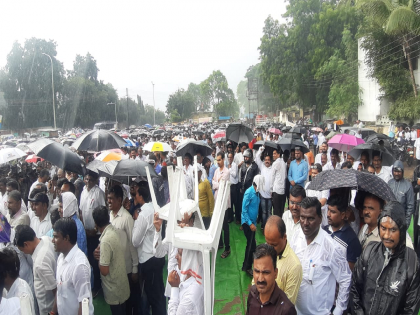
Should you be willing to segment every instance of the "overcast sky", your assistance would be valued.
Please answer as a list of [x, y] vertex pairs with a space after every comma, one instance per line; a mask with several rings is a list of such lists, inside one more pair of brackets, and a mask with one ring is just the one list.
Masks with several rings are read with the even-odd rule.
[[248, 67], [258, 62], [259, 53], [258, 49], [265, 19], [270, 15], [279, 20], [285, 11], [286, 3], [282, 0], [262, 0], [186, 1], [182, 0], [162, 1], [124, 1], [120, 0], [46, 1], [42, 0], [9, 1], [0, 2], [1, 20], [0, 67], [4, 67], [14, 40], [23, 44], [25, 39], [33, 37], [56, 40], [59, 59], [66, 69], [72, 69], [72, 64], [76, 54], [85, 55], [88, 51], [94, 56], [100, 69], [99, 79], [113, 84], [121, 97], [128, 87], [129, 96], [141, 95], [145, 103], [153, 104], [152, 91], [152, 80], [155, 85], [155, 100], [157, 108], [164, 110], [169, 96], [178, 88], [186, 88], [190, 82], [199, 83], [208, 77], [213, 70], [221, 70], [227, 78], [231, 89], [236, 93], [237, 84], [242, 80]]

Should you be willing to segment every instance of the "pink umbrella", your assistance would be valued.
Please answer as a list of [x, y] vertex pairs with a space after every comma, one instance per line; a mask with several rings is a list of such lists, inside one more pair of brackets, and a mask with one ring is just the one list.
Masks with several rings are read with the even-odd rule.
[[365, 143], [366, 142], [362, 139], [352, 135], [344, 134], [339, 134], [334, 136], [329, 140], [328, 145], [331, 147], [344, 152], [348, 152], [358, 145]]
[[224, 131], [220, 131], [216, 133], [213, 137], [213, 139], [224, 138], [226, 137], [226, 132]]
[[276, 134], [280, 134], [281, 133], [279, 129], [274, 128], [270, 128], [268, 131], [271, 133]]

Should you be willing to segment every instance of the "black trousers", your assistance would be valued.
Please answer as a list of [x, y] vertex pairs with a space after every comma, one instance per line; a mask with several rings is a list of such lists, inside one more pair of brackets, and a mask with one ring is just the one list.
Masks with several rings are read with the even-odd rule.
[[253, 255], [256, 249], [255, 232], [251, 231], [251, 228], [245, 223], [241, 226], [243, 227], [243, 231], [247, 240], [247, 245], [245, 251], [245, 256], [242, 268], [243, 272], [252, 268], [253, 259]]
[[139, 282], [135, 283], [133, 282], [131, 277], [131, 273], [127, 275], [128, 279], [130, 288], [130, 296], [128, 300], [126, 302], [126, 315], [140, 315], [140, 299], [141, 295]]
[[96, 235], [91, 237], [87, 237], [87, 242], [88, 260], [93, 270], [94, 284], [93, 282], [94, 289], [98, 289], [101, 288], [101, 280], [99, 267], [98, 262], [99, 261], [95, 259], [93, 255], [94, 250], [98, 247], [99, 243], [99, 239], [100, 235]]
[[227, 211], [228, 211], [228, 219], [229, 221], [233, 221], [234, 219], [234, 214], [233, 210], [235, 207], [235, 214], [239, 206], [238, 205], [238, 191], [237, 184], [234, 184], [230, 186], [231, 206]]
[[[244, 193], [241, 193], [239, 189], [237, 190], [238, 194], [238, 209], [239, 210], [235, 209], [235, 217], [236, 221], [242, 222], [241, 221], [242, 206], [244, 195]], [[240, 186], [240, 184], [237, 185]]]
[[166, 315], [166, 300], [164, 294], [165, 289], [163, 279], [163, 269], [165, 262], [165, 258], [159, 258], [153, 257], [144, 263], [140, 264], [141, 271], [144, 282], [144, 289], [149, 303], [152, 309], [152, 315]]
[[282, 217], [284, 211], [286, 199], [286, 195], [285, 194], [281, 195], [274, 192], [272, 193], [273, 209], [273, 215], [276, 215]]
[[224, 246], [226, 251], [230, 250], [230, 234], [228, 220], [228, 212], [226, 209], [223, 222], [223, 229], [222, 227], [223, 234], [223, 238], [222, 240], [222, 235], [220, 236], [219, 243], [219, 247], [223, 247]]
[[125, 315], [126, 313], [126, 302], [124, 302], [124, 303], [116, 305], [110, 305], [110, 307], [112, 315]]

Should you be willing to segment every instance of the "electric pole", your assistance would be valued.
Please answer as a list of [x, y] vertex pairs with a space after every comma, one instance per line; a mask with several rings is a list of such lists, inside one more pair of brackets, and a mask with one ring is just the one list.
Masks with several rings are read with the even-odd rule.
[[153, 124], [154, 122], [153, 127], [155, 124], [155, 105], [154, 90], [154, 84], [152, 80], [151, 84], [152, 82], [153, 92], [153, 98], [154, 112], [154, 119]]
[[128, 88], [126, 88], [126, 92], [127, 108], [127, 121], [126, 119], [127, 123], [126, 123], [127, 125], [126, 127], [128, 130], [129, 126], [129, 117], [128, 102]]

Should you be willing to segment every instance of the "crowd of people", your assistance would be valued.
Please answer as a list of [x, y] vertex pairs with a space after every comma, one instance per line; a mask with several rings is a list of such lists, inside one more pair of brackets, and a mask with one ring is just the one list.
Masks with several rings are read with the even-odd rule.
[[[20, 298], [27, 297], [31, 314], [82, 314], [83, 307], [94, 315], [93, 300], [101, 291], [112, 314], [204, 314], [203, 259], [200, 252], [174, 247], [165, 241], [165, 223], [156, 212], [152, 200], [153, 193], [160, 208], [170, 202], [168, 168], [178, 168], [183, 171], [188, 199], [194, 199], [194, 186], [198, 185], [198, 204], [205, 230], [211, 222], [221, 180], [230, 182], [230, 193], [224, 216], [219, 245], [221, 263], [228, 263], [232, 253], [229, 230], [237, 228], [243, 231], [246, 247], [236, 249], [243, 253], [242, 271], [249, 276], [250, 289], [246, 307], [247, 314], [417, 314], [420, 307], [420, 279], [418, 256], [407, 230], [416, 210], [416, 196], [411, 183], [404, 178], [404, 166], [399, 160], [391, 167], [382, 166], [381, 152], [365, 153], [356, 158], [328, 147], [328, 142], [319, 135], [312, 152], [304, 135], [304, 145], [283, 151], [280, 147], [268, 149], [263, 146], [253, 149], [257, 140], [279, 141], [282, 137], [257, 128], [254, 140], [249, 143], [213, 141], [210, 133], [195, 136], [196, 140], [206, 142], [212, 149], [212, 154], [206, 155], [200, 150], [196, 151], [198, 184], [194, 179], [193, 155], [187, 153], [182, 158], [182, 166], [176, 160], [177, 144], [170, 141], [172, 152], [143, 152], [143, 147], [150, 139], [138, 138], [138, 147], [124, 150], [127, 158], [145, 161], [152, 165], [158, 176], [153, 178], [151, 187], [146, 178], [131, 178], [128, 183], [101, 177], [91, 170], [84, 176], [59, 169], [44, 160], [36, 165], [36, 177], [8, 176], [0, 178], [0, 294], [0, 314], [21, 314]], [[311, 190], [309, 183], [323, 172], [335, 169], [354, 169], [378, 177], [393, 190], [396, 201], [388, 201], [368, 192], [341, 187], [322, 191]], [[197, 213], [185, 216], [178, 222], [181, 227], [198, 226]], [[266, 243], [256, 245], [256, 233], [259, 225]]]

